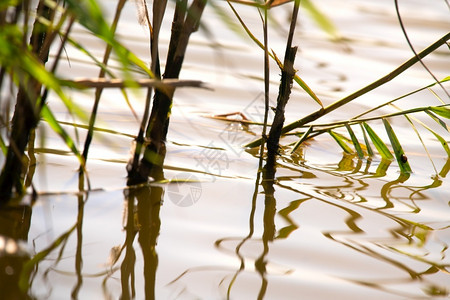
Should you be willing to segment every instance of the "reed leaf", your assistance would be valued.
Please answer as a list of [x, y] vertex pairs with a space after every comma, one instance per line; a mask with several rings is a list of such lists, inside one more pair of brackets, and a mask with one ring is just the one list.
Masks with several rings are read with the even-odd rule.
[[383, 159], [388, 160], [392, 160], [393, 156], [386, 145], [373, 130], [368, 124], [364, 122], [363, 125], [372, 142]]
[[[355, 116], [351, 119], [357, 119], [364, 115], [377, 110], [393, 103], [400, 100], [424, 90], [429, 89], [434, 86], [438, 84], [437, 82], [433, 82], [433, 83], [426, 86], [405, 94], [396, 98], [379, 105], [379, 106], [374, 107], [367, 110], [366, 111]], [[450, 76], [448, 76], [438, 82], [443, 83], [449, 81], [450, 81]], [[442, 100], [438, 98], [441, 102], [443, 104], [445, 104]]]
[[441, 144], [444, 149], [449, 157], [450, 157], [450, 149], [446, 140], [445, 139], [430, 128], [424, 124], [422, 125], [433, 134], [438, 140]]
[[426, 145], [422, 138], [422, 137], [416, 127], [412, 121], [412, 118], [407, 115], [405, 115], [405, 117], [408, 121], [412, 127], [414, 131], [418, 137], [429, 159], [434, 169], [436, 174], [438, 173], [430, 154]]
[[394, 151], [395, 156], [397, 160], [399, 167], [402, 173], [411, 173], [412, 171], [409, 164], [407, 160], [407, 158], [401, 145], [397, 137], [388, 120], [387, 119], [383, 119], [383, 123]]
[[76, 17], [80, 24], [101, 39], [112, 46], [123, 66], [128, 66], [131, 62], [140, 68], [152, 78], [154, 78], [154, 75], [144, 62], [128, 49], [121, 44], [116, 40], [114, 32], [107, 23], [100, 8], [95, 0], [67, 0], [68, 8]]
[[434, 135], [441, 144], [444, 149], [449, 157], [450, 157], [450, 149], [448, 145], [448, 144], [444, 138], [428, 126], [424, 123], [416, 118], [412, 117], [411, 118], [413, 119], [430, 132]]
[[362, 131], [365, 143], [368, 155], [371, 157], [374, 155], [372, 148], [370, 144], [367, 136], [366, 131], [365, 131], [362, 123], [360, 123], [361, 131]]
[[[304, 117], [289, 124], [284, 126], [282, 130], [282, 135], [297, 128], [303, 127], [306, 124], [310, 123], [356, 99], [365, 94], [390, 81], [408, 69], [416, 63], [446, 43], [450, 38], [450, 31], [425, 49], [405, 62], [389, 73], [368, 85], [341, 99], [327, 106], [315, 111]], [[255, 147], [261, 145], [264, 139], [260, 138], [245, 145], [245, 147]]]
[[[310, 97], [323, 108], [323, 105], [321, 101], [311, 88], [304, 81], [297, 73], [294, 76], [294, 80]], [[281, 70], [283, 70], [284, 66], [277, 56], [275, 52], [272, 50], [272, 56], [271, 56], [276, 62], [280, 69]]]
[[450, 132], [450, 129], [448, 125], [443, 121], [435, 115], [430, 111], [429, 110], [425, 110], [426, 113], [437, 123], [443, 127], [446, 131]]
[[6, 156], [7, 150], [7, 146], [4, 141], [2, 135], [0, 135], [0, 148], [4, 156], [5, 154]]
[[84, 166], [84, 160], [81, 155], [72, 139], [62, 127], [58, 121], [56, 119], [50, 109], [45, 103], [41, 111], [41, 115], [43, 118], [56, 133], [60, 136], [67, 146], [78, 159], [79, 160], [81, 165]]
[[[230, 1], [227, 1], [230, 7], [243, 28], [250, 38], [263, 50], [265, 49], [264, 45], [259, 40], [250, 30], [246, 25], [238, 13], [233, 6]], [[318, 97], [314, 92], [298, 74], [294, 74], [294, 80], [311, 98], [323, 108], [323, 105], [321, 101]], [[269, 53], [269, 56], [276, 62], [280, 69], [280, 70], [284, 70], [284, 65], [276, 55], [272, 49], [272, 53]]]
[[440, 107], [434, 106], [429, 108], [431, 109], [430, 110], [440, 116], [445, 118], [450, 119], [450, 109], [446, 107], [438, 106]]
[[308, 138], [310, 133], [312, 132], [313, 128], [311, 125], [306, 131], [307, 132], [304, 132], [300, 138], [295, 144], [293, 148], [290, 153], [292, 155], [304, 141]]
[[302, 0], [302, 4], [312, 18], [318, 25], [318, 26], [328, 34], [334, 39], [337, 40], [341, 39], [341, 35], [339, 34], [337, 29], [329, 18], [323, 13], [309, 0]]
[[361, 159], [364, 158], [364, 153], [359, 142], [350, 125], [349, 124], [345, 124], [345, 126], [347, 130], [348, 131], [354, 146], [359, 158]]
[[352, 149], [348, 146], [343, 136], [331, 130], [328, 130], [328, 132], [335, 140], [338, 144], [343, 150], [345, 152], [349, 154], [353, 154], [354, 153]]

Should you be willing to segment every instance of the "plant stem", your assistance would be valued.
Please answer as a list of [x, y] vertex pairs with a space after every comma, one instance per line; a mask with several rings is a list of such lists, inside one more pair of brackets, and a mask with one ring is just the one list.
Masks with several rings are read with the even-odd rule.
[[[93, 137], [94, 131], [94, 127], [98, 110], [100, 100], [103, 89], [103, 87], [97, 87], [95, 93], [95, 98], [94, 103], [89, 121], [89, 127], [85, 141], [82, 156], [86, 164], [87, 158], [91, 142]], [[117, 5], [117, 6], [111, 30], [115, 32], [117, 25], [119, 21], [122, 10], [125, 4], [126, 0], [120, 0]], [[106, 66], [108, 63], [112, 50], [112, 45], [107, 44], [104, 55], [103, 60], [103, 64]], [[105, 69], [101, 68], [98, 77], [100, 78], [104, 78], [106, 73]], [[80, 168], [80, 172], [83, 170]]]
[[[316, 120], [323, 116], [365, 94], [390, 81], [408, 69], [416, 63], [446, 43], [450, 38], [450, 32], [449, 32], [438, 40], [422, 51], [408, 60], [391, 72], [370, 84], [355, 92], [335, 102], [308, 115], [283, 127], [281, 133], [284, 134], [294, 129], [304, 126], [304, 125]], [[260, 145], [263, 139], [259, 139], [244, 146], [248, 147], [255, 147]]]
[[276, 110], [273, 122], [269, 134], [267, 142], [267, 163], [265, 167], [267, 172], [267, 176], [273, 180], [275, 169], [274, 167], [277, 153], [278, 153], [279, 143], [285, 119], [285, 107], [289, 99], [291, 92], [293, 80], [296, 72], [293, 66], [297, 50], [297, 47], [292, 47], [293, 34], [295, 30], [300, 2], [300, 0], [295, 0], [291, 21], [290, 29], [287, 41], [284, 61], [284, 65], [282, 69], [281, 80], [280, 84]]

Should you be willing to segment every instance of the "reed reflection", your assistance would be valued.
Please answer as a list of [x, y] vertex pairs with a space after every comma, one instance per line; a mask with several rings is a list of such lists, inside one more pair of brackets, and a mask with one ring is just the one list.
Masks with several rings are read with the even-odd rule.
[[27, 290], [20, 286], [20, 281], [28, 281], [30, 272], [23, 272], [25, 264], [30, 261], [30, 253], [25, 245], [28, 240], [32, 214], [32, 206], [35, 202], [37, 197], [36, 193], [32, 184], [32, 180], [34, 176], [36, 167], [36, 160], [34, 148], [35, 132], [33, 129], [30, 134], [28, 146], [28, 156], [24, 156], [23, 164], [27, 171], [23, 187], [32, 189], [32, 193], [30, 197], [18, 198], [11, 201], [0, 204], [0, 298], [5, 299], [33, 299]]
[[28, 240], [28, 235], [31, 220], [32, 210], [29, 205], [21, 205], [9, 204], [0, 206], [0, 298], [5, 299], [31, 299], [27, 291], [20, 288], [20, 280], [24, 265], [30, 258], [23, 244]]
[[[369, 172], [367, 167], [362, 173], [359, 167], [355, 166], [356, 171], [338, 166], [337, 170], [325, 170], [308, 166], [302, 166], [302, 168], [314, 169], [314, 173], [321, 177], [320, 173], [325, 173], [335, 178], [342, 177], [342, 184], [333, 184], [316, 186], [312, 182], [309, 191], [298, 189], [299, 176], [285, 177], [277, 183], [278, 187], [290, 190], [304, 196], [308, 196], [346, 212], [348, 216], [345, 220], [348, 230], [329, 230], [321, 232], [324, 236], [358, 253], [366, 256], [395, 270], [399, 270], [407, 276], [385, 277], [374, 280], [366, 280], [359, 278], [344, 278], [358, 285], [367, 286], [408, 299], [414, 295], [404, 291], [399, 291], [397, 287], [403, 285], [420, 282], [422, 286], [428, 286], [422, 291], [429, 296], [448, 296], [450, 292], [443, 286], [438, 286], [431, 280], [432, 276], [441, 276], [448, 273], [449, 265], [444, 262], [450, 248], [446, 241], [438, 238], [440, 230], [448, 228], [448, 224], [428, 224], [424, 222], [418, 222], [417, 218], [422, 219], [419, 214], [422, 210], [422, 201], [437, 201], [426, 196], [427, 191], [440, 187], [442, 183], [442, 178], [446, 177], [450, 169], [450, 157], [437, 175], [430, 178], [430, 182], [419, 185], [408, 183], [412, 175], [408, 173], [400, 173], [396, 179], [384, 182], [378, 190], [378, 185], [386, 175], [391, 162], [382, 160], [374, 173]], [[361, 221], [372, 216], [380, 216], [387, 222], [377, 230], [386, 233], [386, 237], [381, 241], [379, 237], [374, 239], [369, 234], [365, 232], [368, 228], [362, 225]], [[295, 169], [291, 164], [283, 167]], [[382, 205], [377, 205], [377, 199], [381, 200]], [[373, 195], [373, 191], [378, 191], [379, 195]]]
[[[133, 244], [137, 235], [138, 241], [142, 252], [144, 263], [143, 267], [145, 299], [155, 299], [155, 291], [156, 273], [158, 265], [158, 254], [156, 250], [157, 239], [159, 235], [161, 223], [159, 214], [164, 195], [164, 191], [163, 187], [154, 185], [141, 185], [143, 186], [131, 187], [125, 191], [126, 213], [126, 223], [125, 228], [126, 232], [125, 251], [125, 256], [121, 265], [121, 282], [122, 292], [121, 299], [132, 299], [136, 297], [135, 276], [136, 253]], [[154, 178], [162, 179], [163, 175], [161, 170]]]

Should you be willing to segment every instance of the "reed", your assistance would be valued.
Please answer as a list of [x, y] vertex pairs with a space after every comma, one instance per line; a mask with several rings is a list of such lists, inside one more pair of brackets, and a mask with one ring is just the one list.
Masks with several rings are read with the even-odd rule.
[[[160, 174], [164, 162], [166, 136], [169, 129], [170, 113], [176, 89], [182, 87], [204, 87], [201, 81], [178, 80], [191, 35], [199, 29], [202, 15], [207, 4], [207, 0], [176, 0], [167, 58], [162, 71], [159, 50], [159, 37], [168, 2], [164, 0], [154, 1], [150, 4], [144, 0], [138, 1], [139, 12], [138, 18], [149, 30], [149, 46], [151, 61], [144, 62], [118, 41], [116, 34], [125, 0], [118, 1], [115, 14], [111, 24], [104, 19], [102, 11], [95, 0], [40, 1], [34, 7], [32, 1], [8, 2], [0, 6], [0, 88], [4, 95], [9, 88], [16, 101], [1, 102], [4, 107], [15, 104], [14, 114], [10, 122], [9, 109], [4, 110], [1, 120], [4, 133], [0, 135], [0, 148], [5, 157], [0, 176], [0, 202], [5, 203], [24, 194], [26, 185], [32, 188], [33, 166], [26, 154], [27, 148], [33, 150], [33, 132], [41, 119], [45, 120], [61, 137], [80, 163], [80, 171], [84, 172], [87, 161], [103, 90], [107, 88], [119, 88], [135, 117], [140, 119], [134, 154], [127, 167], [129, 186], [145, 182], [153, 175]], [[347, 152], [355, 154], [361, 159], [373, 155], [371, 143], [383, 158], [396, 158], [403, 172], [410, 171], [404, 152], [389, 121], [393, 117], [406, 117], [417, 134], [416, 125], [423, 126], [435, 136], [446, 152], [450, 154], [446, 139], [430, 128], [414, 119], [413, 114], [421, 112], [437, 123], [443, 124], [450, 115], [448, 105], [443, 99], [441, 106], [421, 107], [405, 110], [398, 108], [397, 112], [365, 118], [360, 115], [347, 119], [325, 124], [318, 122], [322, 117], [385, 84], [417, 63], [425, 65], [423, 59], [450, 40], [450, 32], [419, 53], [411, 45], [396, 1], [396, 10], [401, 27], [414, 55], [394, 70], [365, 87], [327, 106], [323, 105], [321, 100], [302, 78], [302, 74], [293, 69], [296, 47], [292, 46], [297, 14], [300, 9], [305, 9], [321, 28], [335, 40], [342, 40], [338, 31], [325, 15], [310, 0], [282, 1], [253, 2], [242, 0], [229, 0], [230, 10], [224, 10], [211, 1], [212, 6], [229, 26], [246, 34], [264, 53], [264, 82], [266, 113], [261, 138], [244, 146], [251, 147], [267, 145], [269, 157], [276, 157], [283, 135], [298, 135], [300, 140], [291, 147], [291, 154], [305, 141], [320, 134], [327, 133]], [[79, 80], [71, 80], [57, 76], [57, 68], [66, 44], [70, 44], [86, 54], [98, 67], [98, 77]], [[283, 63], [271, 49], [268, 34], [270, 9], [276, 6], [292, 4], [294, 6]], [[46, 102], [49, 93], [55, 93], [71, 113], [86, 121], [87, 134], [83, 150], [79, 150], [72, 138], [64, 129]], [[316, 111], [289, 124], [284, 125], [284, 110], [290, 94], [292, 84], [296, 84], [308, 94], [320, 107]], [[274, 121], [267, 120], [269, 85], [269, 59], [274, 60], [282, 72], [282, 78]], [[76, 23], [105, 43], [103, 59], [98, 59], [72, 37], [71, 30]], [[264, 42], [259, 41], [236, 10], [234, 5], [252, 5], [260, 11], [264, 32]], [[66, 94], [66, 88], [81, 90], [88, 88], [96, 89], [90, 114], [83, 111]], [[145, 108], [141, 116], [132, 108], [127, 95], [129, 87], [147, 89]], [[389, 141], [383, 141], [368, 123], [383, 122]], [[448, 76], [409, 94], [437, 85], [448, 94], [443, 84], [448, 81]], [[109, 65], [111, 54], [116, 55], [120, 64], [120, 75], [116, 74], [117, 68]], [[396, 98], [368, 111], [372, 113], [387, 105], [394, 106]], [[134, 76], [132, 70], [137, 70], [149, 78], [144, 79]], [[49, 60], [50, 47], [55, 46], [56, 52], [53, 59]], [[363, 137], [358, 137], [354, 129], [356, 125], [362, 129]], [[337, 133], [338, 128], [344, 128], [347, 134]]]

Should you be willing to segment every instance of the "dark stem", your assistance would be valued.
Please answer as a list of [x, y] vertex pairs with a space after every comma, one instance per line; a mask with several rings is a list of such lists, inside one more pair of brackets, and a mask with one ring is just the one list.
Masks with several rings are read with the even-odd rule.
[[[18, 196], [22, 195], [24, 191], [22, 182], [26, 169], [24, 165], [24, 153], [30, 136], [30, 132], [38, 125], [41, 105], [40, 97], [41, 85], [37, 79], [27, 76], [20, 82], [14, 114], [12, 122], [11, 136], [4, 166], [0, 175], [0, 202], [7, 202], [12, 197], [14, 190]], [[30, 43], [32, 47], [32, 52], [41, 59], [42, 65], [48, 60], [48, 47], [44, 54], [42, 51], [46, 38], [47, 32], [47, 28], [36, 19], [30, 39]], [[52, 9], [46, 5], [44, 0], [41, 0], [38, 6], [38, 15], [50, 20], [52, 13]]]

